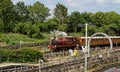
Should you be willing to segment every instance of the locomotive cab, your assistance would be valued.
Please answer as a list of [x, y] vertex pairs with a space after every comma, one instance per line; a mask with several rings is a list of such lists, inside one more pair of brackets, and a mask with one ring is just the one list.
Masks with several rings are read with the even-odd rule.
[[56, 45], [56, 41], [57, 43], [56, 38], [57, 37], [55, 37], [51, 39], [50, 45]]

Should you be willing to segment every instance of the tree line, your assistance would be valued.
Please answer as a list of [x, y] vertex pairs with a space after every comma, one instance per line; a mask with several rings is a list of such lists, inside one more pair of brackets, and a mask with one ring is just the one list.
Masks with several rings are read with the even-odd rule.
[[[36, 2], [32, 5], [24, 5], [26, 4], [22, 1], [20, 1], [14, 5], [11, 0], [1, 0], [0, 3], [0, 32], [5, 33], [10, 33], [8, 32], [16, 33], [20, 33], [28, 36], [32, 38], [43, 38], [42, 34], [40, 33], [44, 32], [48, 32], [54, 30], [60, 30], [64, 31], [68, 33], [72, 33], [76, 32], [77, 33], [79, 32], [84, 34], [85, 29], [83, 25], [83, 27], [79, 27], [78, 24], [84, 24], [88, 23], [89, 24], [88, 31], [89, 31], [88, 34], [90, 35], [96, 32], [103, 32], [108, 34], [109, 35], [120, 35], [120, 14], [119, 14], [114, 11], [107, 12], [103, 12], [99, 11], [95, 13], [87, 12], [83, 12], [81, 13], [77, 11], [71, 12], [72, 13], [68, 14], [68, 9], [65, 5], [58, 3], [54, 9], [53, 15], [51, 18], [50, 9], [47, 7], [42, 3], [38, 1]], [[93, 25], [94, 23], [94, 27]]]

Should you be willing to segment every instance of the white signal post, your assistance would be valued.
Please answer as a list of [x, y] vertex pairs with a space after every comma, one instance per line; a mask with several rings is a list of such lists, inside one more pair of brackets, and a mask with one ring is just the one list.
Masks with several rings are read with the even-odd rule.
[[86, 49], [87, 47], [87, 25], [89, 24], [85, 24], [86, 32], [86, 44], [85, 42], [86, 45]]
[[[87, 55], [88, 51], [88, 47], [87, 38], [87, 28], [88, 24], [85, 24], [85, 31], [86, 29], [85, 34], [86, 39], [85, 42], [85, 47], [82, 46], [82, 49], [84, 53], [85, 58], [84, 71], [85, 72], [87, 72], [87, 57], [88, 53]], [[82, 25], [83, 24], [78, 24], [78, 27], [81, 27]]]
[[85, 34], [86, 38], [84, 51], [85, 57], [85, 69], [84, 67], [85, 72], [87, 72], [87, 51], [88, 53], [87, 49], [88, 51], [87, 46], [87, 25], [89, 24], [85, 24], [86, 34], [85, 32], [86, 36]]

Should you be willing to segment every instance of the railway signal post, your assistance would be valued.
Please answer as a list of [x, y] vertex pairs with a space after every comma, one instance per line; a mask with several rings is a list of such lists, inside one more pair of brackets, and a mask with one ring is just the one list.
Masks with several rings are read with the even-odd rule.
[[86, 34], [85, 32], [86, 36], [86, 41], [85, 45], [86, 43], [84, 52], [85, 56], [85, 72], [87, 72], [87, 51], [88, 53], [87, 49], [88, 51], [87, 46], [87, 25], [89, 24], [85, 24]]
[[[85, 24], [85, 38], [86, 36], [85, 44], [85, 48], [82, 47], [85, 57], [85, 61], [84, 72], [87, 72], [87, 55], [88, 49], [87, 45], [88, 47], [87, 38], [87, 30], [88, 24]], [[82, 24], [78, 24], [78, 27], [82, 27]]]
[[84, 53], [85, 58], [85, 62], [84, 66], [85, 64], [84, 68], [84, 72], [87, 72], [87, 56], [88, 52], [87, 54], [88, 50], [87, 52], [87, 46], [85, 46], [85, 49], [82, 45], [82, 49]]

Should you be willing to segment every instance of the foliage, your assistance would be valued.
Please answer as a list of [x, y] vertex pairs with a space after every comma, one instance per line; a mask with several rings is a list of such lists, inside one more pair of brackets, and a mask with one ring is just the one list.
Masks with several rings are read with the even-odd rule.
[[104, 19], [105, 21], [104, 16], [105, 14], [102, 12], [96, 12], [98, 13], [94, 14], [93, 19], [93, 24], [94, 24], [99, 27], [101, 27], [104, 23]]
[[29, 14], [27, 7], [27, 5], [26, 7], [23, 1], [19, 1], [14, 7], [14, 9], [17, 14], [17, 18], [18, 22], [24, 22], [29, 19], [28, 13]]
[[4, 27], [3, 26], [3, 21], [4, 20], [0, 19], [0, 32], [3, 32]]
[[22, 42], [26, 41], [25, 42], [37, 41], [34, 39], [32, 39], [24, 35], [20, 34], [16, 34], [10, 33], [8, 34], [0, 33], [1, 42], [5, 42], [5, 43], [10, 45], [13, 44], [17, 44], [21, 41], [24, 41]]
[[11, 1], [9, 0], [2, 0], [0, 3], [0, 8], [1, 6], [0, 11], [0, 20], [2, 20], [2, 32], [12, 32], [16, 22], [15, 19], [16, 17], [15, 16], [16, 14], [13, 9], [13, 5]]
[[[99, 32], [99, 31], [96, 31], [97, 28], [96, 26], [90, 26], [88, 27], [88, 34], [90, 36], [93, 34], [97, 32]], [[84, 31], [84, 32], [86, 32]], [[100, 31], [100, 32], [102, 32]]]
[[[79, 32], [84, 33], [85, 31], [84, 25], [81, 27], [77, 27], [77, 24], [83, 24], [87, 23], [89, 24], [88, 27], [88, 35], [91, 35], [95, 33], [96, 32], [103, 32], [109, 35], [120, 35], [120, 29], [117, 27], [120, 27], [120, 15], [113, 11], [109, 12], [100, 12], [94, 13], [96, 14], [84, 12], [80, 14], [79, 12], [75, 12], [71, 13], [68, 17], [68, 23], [67, 27], [68, 25], [67, 31], [70, 32], [77, 32], [81, 31]], [[96, 26], [90, 26], [94, 24]]]
[[64, 24], [66, 24], [67, 14], [67, 8], [63, 5], [59, 3], [58, 3], [55, 8], [54, 11], [54, 15], [56, 20], [59, 25]]
[[4, 33], [0, 33], [0, 46], [4, 46], [9, 45], [19, 44], [21, 42], [25, 43], [23, 42], [27, 43], [26, 42], [30, 43], [28, 42], [32, 43], [30, 42], [41, 43], [47, 41], [47, 43], [50, 39], [50, 38], [54, 36], [54, 35], [47, 32], [46, 33], [44, 32], [45, 33], [40, 33], [41, 35], [39, 36], [43, 35], [42, 36], [40, 39], [33, 37], [35, 38], [31, 38], [25, 35], [17, 33], [7, 33], [9, 34]]
[[67, 30], [67, 24], [62, 24], [64, 25], [59, 25], [59, 28], [56, 28], [61, 31], [67, 32], [66, 28]]
[[84, 34], [79, 32], [77, 33], [68, 33], [69, 36], [73, 36], [78, 37], [84, 36]]
[[67, 32], [77, 32], [78, 26], [78, 24], [84, 23], [81, 21], [83, 21], [83, 17], [81, 15], [78, 11], [74, 11], [76, 12], [72, 12], [68, 17], [68, 24], [67, 22], [68, 25]]
[[[20, 23], [15, 27], [14, 32], [21, 33], [28, 36], [32, 38], [43, 38], [43, 36], [39, 33], [43, 30], [41, 29], [45, 29], [43, 31], [47, 29], [45, 28], [44, 24], [39, 25], [41, 24], [39, 23], [33, 24], [30, 22], [22, 22], [24, 23]], [[44, 26], [41, 26], [42, 25]]]
[[57, 30], [57, 29], [59, 26], [55, 20], [55, 18], [52, 18], [45, 22], [47, 25], [47, 32], [55, 30]]
[[32, 33], [32, 38], [40, 38], [38, 39], [44, 38], [42, 34], [40, 33], [34, 33], [33, 35]]
[[7, 13], [7, 10], [10, 10], [13, 6], [12, 2], [9, 0], [0, 0], [0, 19], [3, 19], [3, 15], [6, 11]]
[[14, 33], [15, 32], [23, 34], [28, 35], [30, 31], [30, 29], [32, 26], [31, 22], [21, 22], [19, 23], [18, 23], [14, 29]]
[[81, 16], [82, 20], [81, 18], [81, 23], [85, 23], [84, 24], [86, 23], [91, 24], [93, 19], [94, 18], [92, 18], [94, 14], [92, 13], [87, 12], [83, 12], [82, 14], [81, 12]]
[[43, 5], [45, 4], [41, 4], [43, 3], [37, 1], [37, 2], [32, 5], [34, 6], [29, 6], [28, 9], [30, 13], [31, 14], [29, 14], [31, 18], [35, 20], [37, 22], [44, 22], [46, 19], [50, 14], [49, 13], [49, 9], [48, 8]]
[[104, 19], [106, 20], [103, 22], [107, 22], [105, 23], [104, 24], [108, 25], [113, 23], [117, 24], [120, 23], [120, 15], [117, 13], [113, 11], [109, 12], [106, 12], [104, 17], [106, 17]]
[[[73, 12], [68, 15], [67, 11], [68, 11], [67, 7], [61, 4], [60, 3], [56, 4], [56, 6], [54, 10], [54, 16], [49, 17], [50, 15], [49, 11], [50, 11], [48, 7], [47, 7], [42, 3], [38, 1], [32, 5], [25, 5], [23, 1], [16, 3], [16, 5], [12, 5], [14, 4], [10, 1], [12, 0], [1, 0], [0, 3], [0, 33], [12, 33], [10, 32], [18, 33], [26, 35], [31, 38], [43, 39], [46, 38], [43, 34], [44, 33], [48, 33], [51, 31], [55, 30], [59, 30], [64, 31], [70, 33], [75, 33], [80, 32], [80, 34], [84, 36], [85, 28], [84, 24], [88, 23], [88, 35], [91, 35], [96, 32], [103, 32], [109, 35], [120, 35], [120, 14], [117, 13], [113, 11], [107, 12], [102, 12], [100, 11], [95, 13], [85, 12], [79, 13], [81, 12], [75, 11]], [[15, 42], [10, 40], [6, 38], [4, 41], [9, 44], [10, 43], [14, 44]], [[78, 27], [78, 24], [82, 24], [83, 25], [82, 27]], [[96, 25], [95, 27], [90, 25], [92, 24]]]
[[0, 62], [38, 62], [39, 59], [43, 59], [43, 56], [41, 52], [36, 49], [28, 48], [20, 48], [22, 49], [15, 50], [5, 49], [1, 49], [0, 52]]

